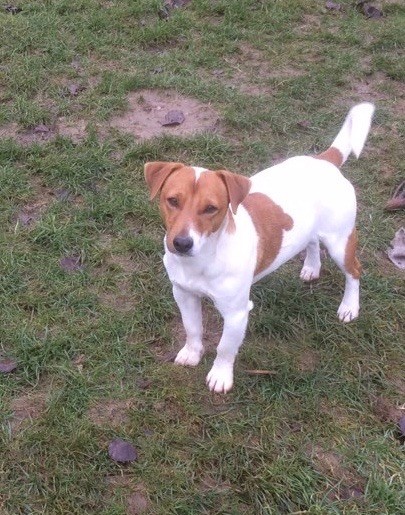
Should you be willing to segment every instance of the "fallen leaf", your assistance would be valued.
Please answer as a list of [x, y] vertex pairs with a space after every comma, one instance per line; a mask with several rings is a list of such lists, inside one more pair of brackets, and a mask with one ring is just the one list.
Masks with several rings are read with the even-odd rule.
[[330, 10], [334, 10], [339, 11], [342, 9], [341, 4], [333, 2], [334, 1], [327, 1], [325, 5], [326, 9]]
[[405, 437], [405, 416], [402, 416], [399, 421], [398, 426], [399, 424], [399, 428], [402, 437]]
[[74, 272], [83, 270], [84, 267], [82, 263], [81, 256], [77, 255], [72, 255], [62, 258], [60, 261], [60, 266], [64, 271], [69, 272]]
[[36, 217], [31, 213], [30, 213], [23, 211], [17, 215], [18, 222], [20, 222], [23, 226], [27, 226], [30, 225], [31, 222], [35, 220]]
[[14, 15], [19, 13], [23, 10], [21, 9], [23, 8], [9, 4], [4, 6], [5, 11]]
[[14, 359], [8, 358], [4, 358], [0, 360], [0, 373], [9, 373], [16, 369], [17, 367], [17, 363]]
[[368, 5], [364, 7], [364, 14], [369, 18], [379, 18], [383, 17], [383, 12], [379, 9], [373, 6], [368, 6]]
[[58, 200], [63, 201], [68, 200], [71, 195], [70, 191], [66, 189], [62, 188], [55, 191], [55, 195]]
[[122, 463], [128, 463], [137, 460], [137, 452], [132, 444], [121, 439], [116, 439], [111, 441], [108, 448], [109, 457], [113, 460]]
[[373, 6], [368, 4], [368, 2], [363, 0], [364, 1], [361, 1], [357, 2], [356, 6], [357, 10], [358, 10], [368, 18], [374, 18], [374, 19], [383, 17], [384, 16], [383, 12], [379, 9]]
[[165, 115], [164, 120], [161, 124], [163, 125], [161, 126], [174, 126], [179, 125], [183, 123], [185, 119], [184, 113], [182, 111], [176, 110], [171, 110]]
[[37, 125], [39, 126], [34, 127], [33, 132], [36, 133], [43, 134], [48, 133], [51, 131], [50, 127], [44, 124]]
[[307, 129], [310, 127], [310, 122], [307, 120], [302, 120], [297, 122], [297, 125], [302, 128]]
[[71, 96], [76, 96], [82, 91], [85, 89], [82, 85], [76, 84], [69, 84], [67, 88]]
[[401, 227], [395, 234], [394, 239], [390, 243], [392, 247], [387, 250], [387, 254], [389, 258], [394, 264], [396, 266], [400, 269], [405, 269], [405, 227]]

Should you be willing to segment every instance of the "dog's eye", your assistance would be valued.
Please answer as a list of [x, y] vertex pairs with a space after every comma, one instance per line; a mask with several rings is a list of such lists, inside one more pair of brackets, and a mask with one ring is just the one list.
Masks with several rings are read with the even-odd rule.
[[170, 197], [166, 199], [168, 203], [171, 207], [179, 207], [179, 202], [177, 198], [175, 197]]
[[203, 213], [206, 214], [212, 214], [216, 212], [218, 210], [216, 206], [212, 205], [207, 205], [204, 210]]

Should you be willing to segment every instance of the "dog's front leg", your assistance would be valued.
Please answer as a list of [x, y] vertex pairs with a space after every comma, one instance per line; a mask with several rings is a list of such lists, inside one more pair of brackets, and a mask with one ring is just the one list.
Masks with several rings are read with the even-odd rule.
[[178, 353], [175, 359], [175, 363], [188, 366], [196, 366], [199, 362], [203, 353], [202, 334], [202, 319], [201, 298], [187, 291], [176, 285], [173, 285], [173, 294], [181, 313], [183, 323], [186, 333], [186, 342], [184, 346]]
[[253, 305], [249, 300], [245, 309], [230, 310], [228, 306], [221, 310], [221, 306], [217, 306], [224, 319], [224, 324], [223, 333], [217, 348], [217, 355], [212, 367], [207, 376], [207, 384], [210, 390], [221, 393], [227, 393], [233, 387], [233, 369], [235, 358], [242, 343], [245, 335], [248, 319], [248, 314]]

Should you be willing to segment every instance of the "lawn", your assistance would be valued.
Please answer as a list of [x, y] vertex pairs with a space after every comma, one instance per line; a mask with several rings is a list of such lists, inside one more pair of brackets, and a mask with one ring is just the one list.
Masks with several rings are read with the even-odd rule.
[[[385, 255], [391, 239], [404, 222], [404, 211], [385, 212], [384, 206], [405, 175], [404, 26], [405, 8], [400, 0], [368, 4], [382, 9], [384, 16], [369, 17], [354, 2], [234, 0], [114, 0], [23, 0], [0, 7], [0, 301], [0, 510], [0, 514], [208, 515], [271, 514], [400, 514], [405, 504], [404, 437], [397, 424], [405, 414], [405, 276]], [[363, 267], [360, 318], [349, 325], [339, 324], [336, 314], [343, 288], [343, 276], [325, 254], [321, 279], [310, 286], [299, 281], [299, 256], [253, 288], [249, 331], [236, 363], [234, 389], [227, 395], [212, 395], [204, 384], [221, 331], [221, 322], [211, 304], [204, 305], [207, 353], [196, 370], [178, 367], [172, 361], [185, 336], [162, 262], [163, 230], [156, 204], [150, 202], [142, 172], [146, 160], [172, 160], [250, 175], [285, 157], [325, 150], [335, 137], [350, 106], [362, 100], [376, 103], [376, 115], [361, 159], [350, 158], [342, 170], [355, 186], [358, 197], [359, 256]], [[138, 459], [125, 464], [110, 459], [108, 446], [117, 437], [133, 444]], [[169, 110], [182, 110], [185, 121], [177, 126], [161, 124]]]

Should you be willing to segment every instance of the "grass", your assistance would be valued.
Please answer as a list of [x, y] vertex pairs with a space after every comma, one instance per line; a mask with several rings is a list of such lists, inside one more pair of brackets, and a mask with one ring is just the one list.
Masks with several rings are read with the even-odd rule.
[[[15, 372], [0, 375], [0, 510], [2, 514], [224, 514], [331, 513], [398, 514], [404, 507], [403, 449], [397, 427], [405, 401], [403, 333], [405, 324], [403, 275], [384, 256], [384, 252], [403, 220], [403, 213], [385, 213], [383, 206], [404, 176], [403, 78], [404, 9], [400, 2], [383, 3], [384, 19], [367, 19], [345, 0], [340, 11], [328, 11], [320, 1], [264, 2], [249, 0], [193, 0], [186, 6], [171, 10], [167, 21], [157, 16], [161, 1], [20, 1], [17, 15], [0, 9], [1, 44], [0, 113], [1, 324], [0, 354], [18, 361]], [[211, 349], [195, 371], [174, 366], [168, 359], [182, 345], [179, 318], [161, 260], [163, 231], [156, 206], [150, 204], [143, 178], [143, 163], [151, 159], [175, 160], [251, 174], [281, 157], [327, 148], [350, 106], [359, 100], [374, 100], [377, 110], [370, 137], [360, 161], [351, 160], [343, 171], [356, 187], [359, 203], [360, 258], [364, 267], [361, 317], [345, 327], [334, 319], [343, 286], [341, 275], [327, 259], [319, 283], [310, 287], [300, 283], [298, 258], [253, 288], [249, 333], [237, 361], [235, 389], [227, 396], [211, 395], [203, 384], [214, 355]], [[169, 90], [197, 99], [219, 113], [218, 131], [181, 137], [169, 134], [144, 141], [108, 128], [108, 120], [127, 111], [127, 93], [144, 89]], [[138, 461], [120, 466], [108, 459], [108, 442], [117, 436], [132, 442], [139, 451]], [[43, 140], [32, 131], [37, 125], [60, 126], [66, 121], [87, 127], [78, 138], [61, 132]], [[221, 325], [210, 305], [205, 306], [210, 344], [216, 343]], [[77, 255], [84, 268], [69, 273], [61, 268], [61, 258]], [[269, 375], [249, 375], [251, 369], [269, 370]], [[80, 88], [76, 94], [68, 93], [71, 84]]]

